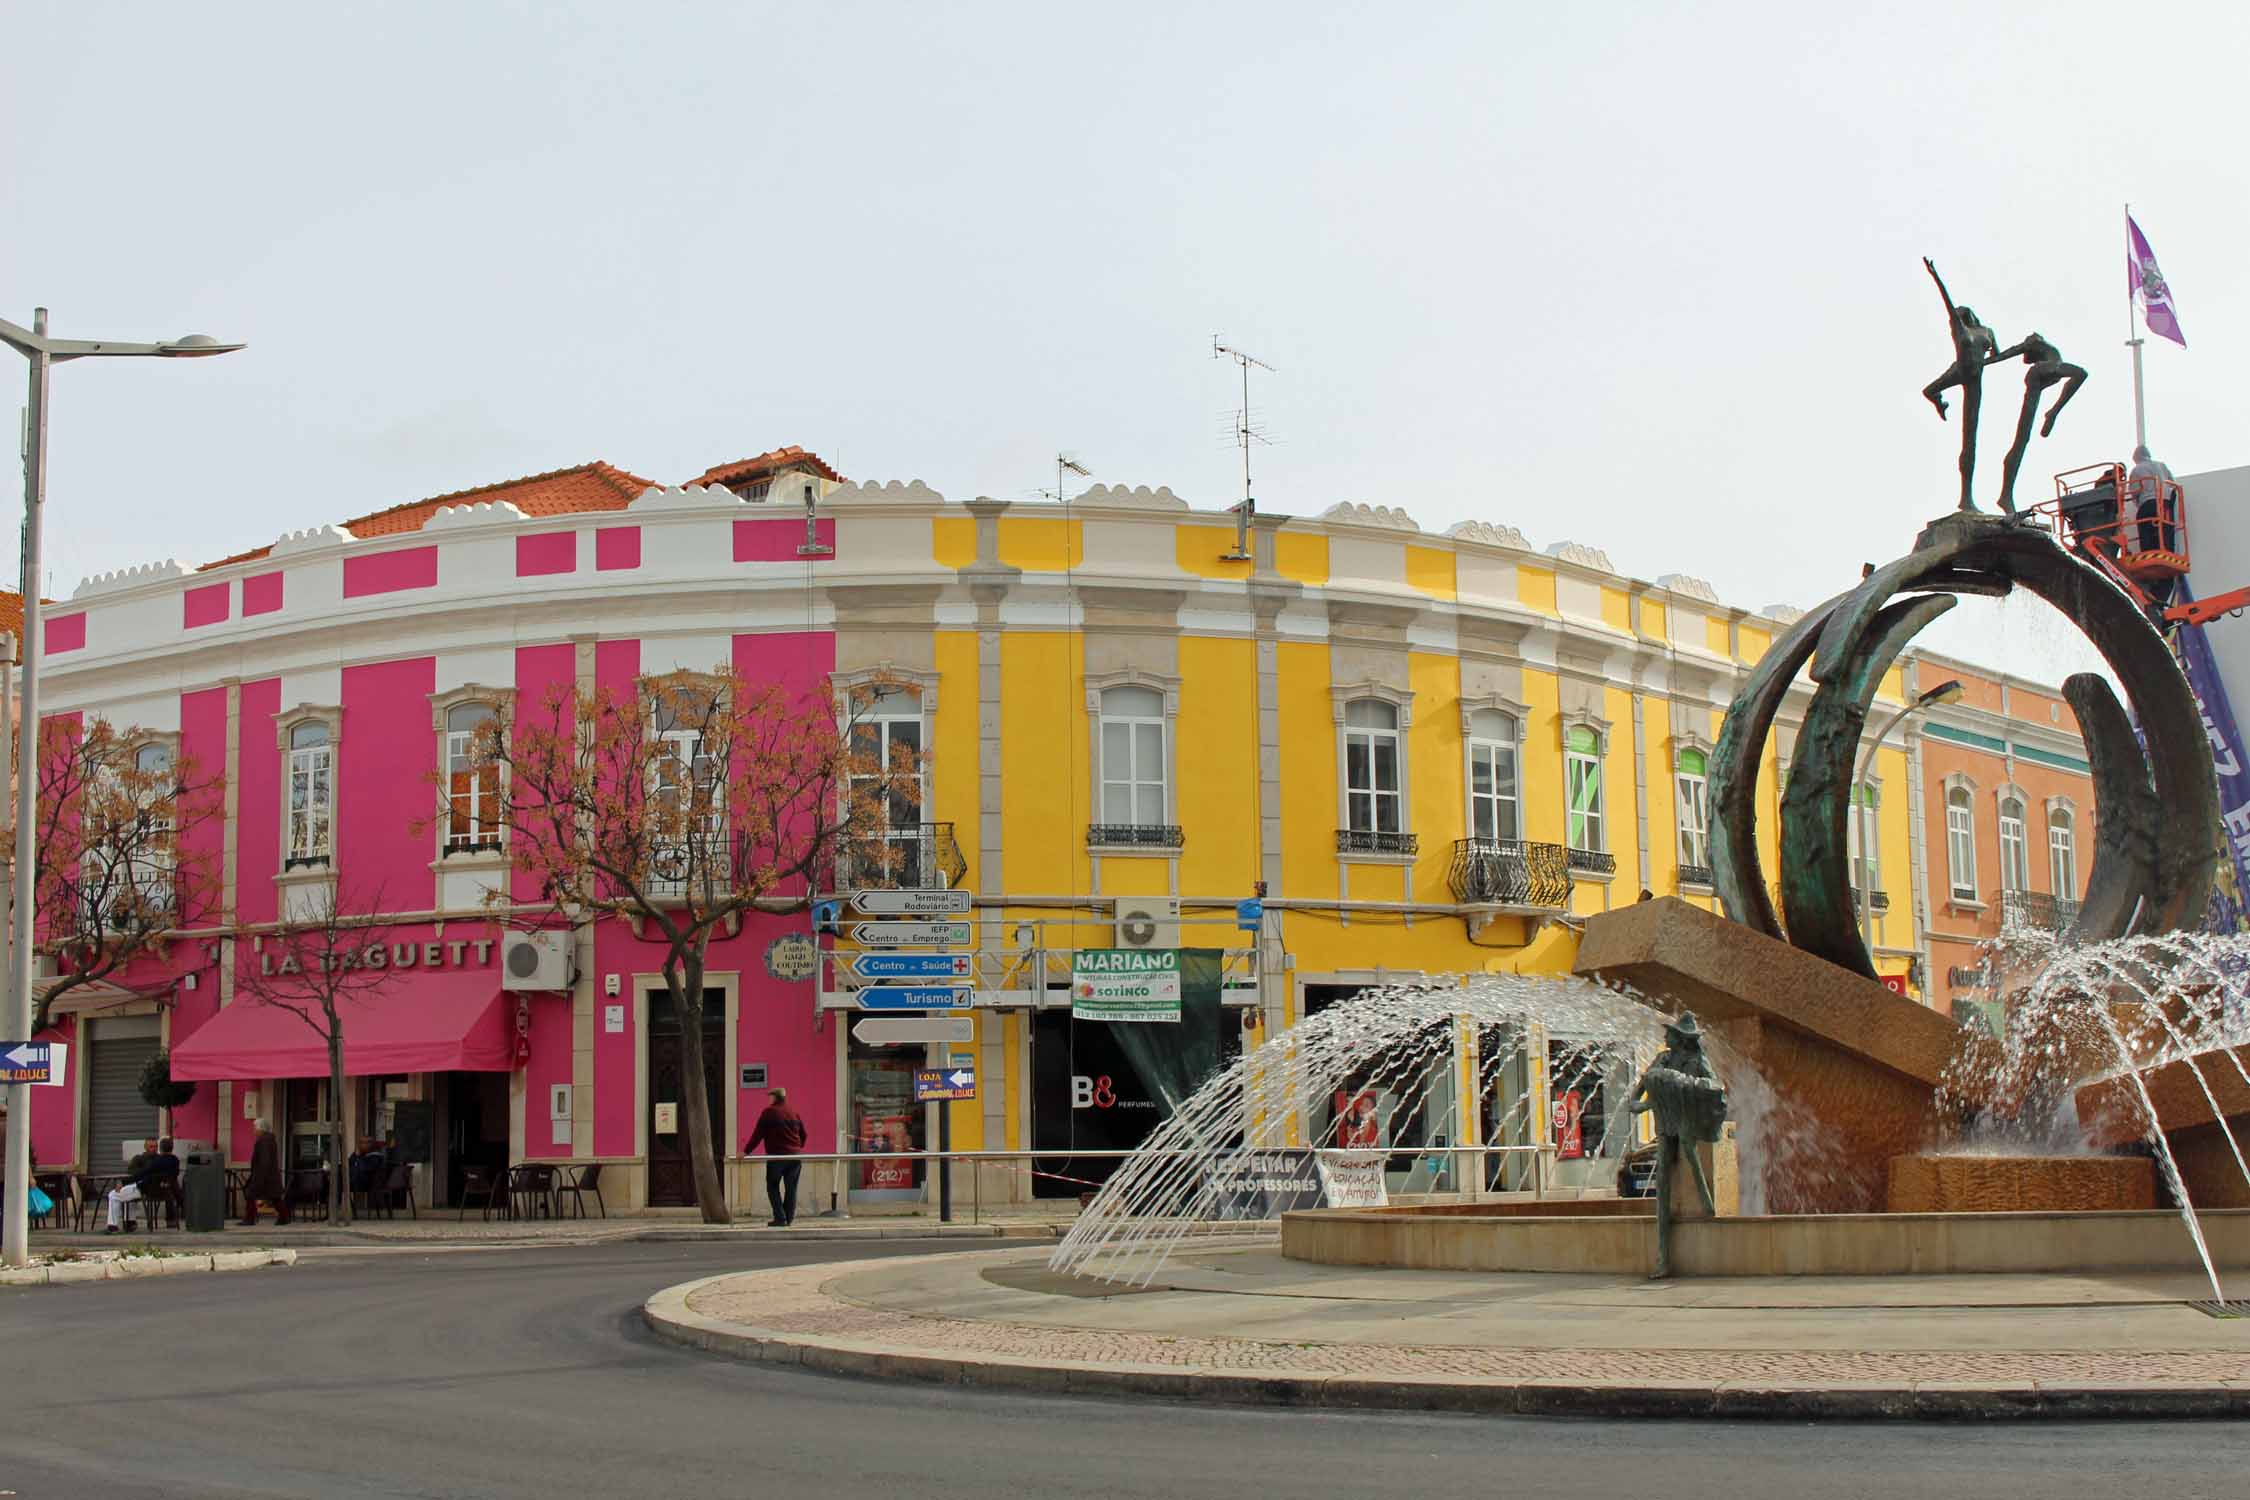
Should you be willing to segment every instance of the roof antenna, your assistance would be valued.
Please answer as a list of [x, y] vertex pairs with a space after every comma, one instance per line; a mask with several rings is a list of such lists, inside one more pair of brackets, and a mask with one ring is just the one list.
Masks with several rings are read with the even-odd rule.
[[1081, 463], [1074, 454], [1059, 451], [1056, 456], [1057, 481], [1053, 496], [1058, 503], [1067, 503], [1065, 492], [1065, 473], [1072, 474], [1084, 478], [1091, 478], [1093, 471]]
[[1273, 373], [1273, 367], [1241, 350], [1224, 344], [1216, 334], [1213, 339], [1213, 357], [1233, 359], [1240, 368], [1242, 399], [1235, 416], [1235, 438], [1242, 455], [1243, 497], [1240, 503], [1231, 508], [1237, 516], [1237, 537], [1235, 549], [1221, 555], [1221, 560], [1250, 561], [1249, 529], [1255, 510], [1251, 476], [1251, 446], [1253, 441], [1264, 443], [1269, 440], [1252, 425], [1249, 395], [1249, 371], [1253, 366]]
[[820, 543], [817, 530], [816, 483], [808, 478], [804, 484], [802, 493], [805, 518], [805, 537], [796, 554], [801, 557], [818, 557], [835, 555], [833, 547]]

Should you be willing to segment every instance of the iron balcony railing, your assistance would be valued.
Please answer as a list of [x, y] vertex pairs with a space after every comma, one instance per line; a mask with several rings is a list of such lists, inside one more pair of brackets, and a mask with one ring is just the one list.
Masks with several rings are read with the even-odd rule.
[[1567, 864], [1570, 871], [1610, 877], [1616, 872], [1615, 857], [1609, 852], [1572, 847], [1567, 850]]
[[1182, 828], [1172, 825], [1110, 824], [1089, 824], [1086, 840], [1091, 847], [1126, 848], [1140, 848], [1178, 850], [1185, 844]]
[[870, 836], [839, 862], [837, 886], [843, 890], [876, 889], [952, 889], [966, 873], [966, 862], [956, 841], [953, 822], [929, 822], [893, 826]]
[[1693, 886], [1708, 889], [1714, 886], [1714, 873], [1711, 865], [1698, 863], [1683, 863], [1678, 866], [1677, 877], [1679, 884], [1686, 886]]
[[2078, 901], [2046, 893], [2027, 891], [2004, 891], [2002, 899], [2002, 928], [2015, 928], [2060, 934], [2074, 927], [2081, 909]]
[[1337, 850], [1339, 854], [1375, 854], [1411, 856], [1418, 853], [1418, 836], [1411, 833], [1356, 829], [1338, 829], [1337, 834]]
[[1449, 883], [1457, 900], [1465, 904], [1490, 904], [1560, 908], [1568, 904], [1570, 893], [1568, 869], [1561, 844], [1473, 838], [1454, 841]]
[[[1886, 891], [1879, 889], [1867, 893], [1873, 911], [1878, 913], [1887, 912], [1890, 907], [1890, 899]], [[1852, 899], [1855, 911], [1859, 910], [1862, 900], [1862, 892], [1856, 888], [1852, 891]]]

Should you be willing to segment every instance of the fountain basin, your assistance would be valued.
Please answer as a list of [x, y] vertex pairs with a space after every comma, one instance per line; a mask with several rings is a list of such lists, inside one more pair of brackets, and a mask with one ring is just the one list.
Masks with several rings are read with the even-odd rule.
[[[1674, 1226], [1674, 1272], [1687, 1276], [1868, 1275], [2074, 1273], [2118, 1271], [2202, 1271], [2203, 1265], [2180, 1214], [2167, 1210], [2092, 1212], [1916, 1213], [1737, 1217], [1680, 1221]], [[1288, 1213], [1282, 1217], [1282, 1254], [1311, 1263], [1416, 1269], [1646, 1275], [1654, 1263], [1656, 1225], [1644, 1199], [1521, 1206], [1477, 1204], [1391, 1209], [1327, 1209]], [[2214, 1264], [2222, 1270], [2250, 1268], [2250, 1210], [2220, 1210], [2200, 1215]]]
[[1889, 1162], [1888, 1210], [1892, 1213], [1991, 1213], [2151, 1210], [2157, 1208], [2155, 1163], [2147, 1157], [2070, 1157], [1963, 1154], [1919, 1154], [1895, 1157]]

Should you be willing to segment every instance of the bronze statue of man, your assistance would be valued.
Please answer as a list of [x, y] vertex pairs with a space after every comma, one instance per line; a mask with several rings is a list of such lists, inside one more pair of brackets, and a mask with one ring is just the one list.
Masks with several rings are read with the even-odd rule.
[[2088, 377], [2085, 369], [2064, 361], [2055, 347], [2035, 331], [2011, 348], [1993, 355], [1990, 363], [1996, 364], [2021, 356], [2027, 364], [2024, 397], [2013, 442], [2005, 459], [2000, 509], [2014, 515], [2013, 487], [2030, 439], [2031, 425], [2043, 391], [2061, 381], [2063, 388], [2040, 425], [2040, 437], [2050, 436], [2060, 412]]
[[1956, 386], [1962, 391], [1963, 433], [1959, 470], [1961, 478], [1960, 511], [1973, 511], [1972, 486], [1981, 398], [1981, 383], [1984, 366], [1992, 361], [1998, 343], [1991, 329], [1980, 322], [1970, 308], [1954, 304], [1931, 259], [1923, 260], [1945, 304], [1956, 358], [1947, 370], [1925, 387], [1923, 393], [1944, 420], [1948, 409], [1942, 393]]
[[1658, 1143], [1656, 1183], [1658, 1245], [1653, 1280], [1671, 1275], [1672, 1181], [1677, 1163], [1684, 1157], [1699, 1191], [1705, 1214], [1716, 1212], [1715, 1199], [1696, 1148], [1719, 1139], [1728, 1108], [1725, 1095], [1704, 1052], [1700, 1027], [1693, 1012], [1685, 1012], [1665, 1026], [1665, 1048], [1643, 1074], [1626, 1103], [1630, 1114], [1654, 1111]]

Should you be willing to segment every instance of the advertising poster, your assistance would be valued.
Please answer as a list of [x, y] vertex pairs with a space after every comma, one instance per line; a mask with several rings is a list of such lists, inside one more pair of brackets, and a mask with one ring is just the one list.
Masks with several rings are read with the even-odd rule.
[[1072, 1012], [1075, 1019], [1106, 1022], [1177, 1023], [1181, 1018], [1181, 974], [1179, 950], [1079, 949], [1073, 959]]
[[1207, 1169], [1206, 1182], [1210, 1191], [1208, 1216], [1223, 1220], [1262, 1220], [1276, 1218], [1283, 1212], [1320, 1207], [1324, 1201], [1323, 1177], [1315, 1152], [1303, 1148], [1237, 1151], [1214, 1159]]
[[1388, 1206], [1386, 1173], [1389, 1157], [1384, 1151], [1339, 1151], [1323, 1153], [1317, 1162], [1325, 1206], [1333, 1208], [1371, 1208]]
[[1583, 1121], [1584, 1107], [1583, 1095], [1575, 1089], [1556, 1096], [1553, 1108], [1553, 1123], [1558, 1159], [1572, 1160], [1584, 1157]]
[[[912, 1121], [905, 1113], [884, 1115], [866, 1114], [861, 1117], [862, 1135], [855, 1149], [862, 1153], [912, 1149]], [[914, 1158], [908, 1156], [859, 1162], [859, 1187], [867, 1189], [910, 1189], [915, 1186]]]
[[1380, 1113], [1378, 1092], [1372, 1088], [1354, 1092], [1338, 1090], [1333, 1099], [1335, 1116], [1334, 1145], [1346, 1149], [1368, 1149], [1388, 1145]]

